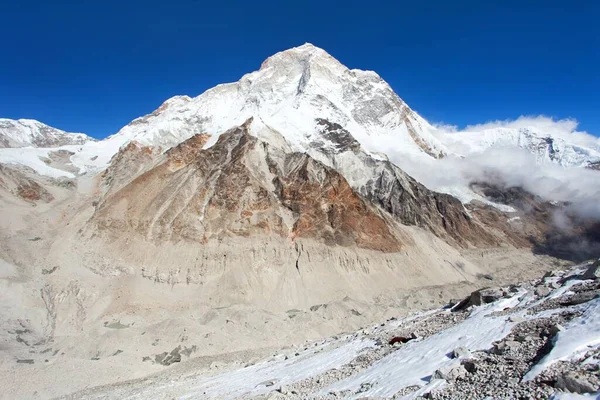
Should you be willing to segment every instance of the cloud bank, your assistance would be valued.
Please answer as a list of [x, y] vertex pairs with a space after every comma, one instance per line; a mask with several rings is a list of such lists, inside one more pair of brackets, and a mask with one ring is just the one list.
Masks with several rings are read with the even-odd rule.
[[[600, 220], [600, 172], [584, 168], [566, 168], [550, 162], [538, 163], [535, 156], [528, 151], [502, 142], [497, 142], [486, 148], [466, 145], [454, 148], [478, 150], [457, 155], [451, 154], [440, 160], [407, 155], [394, 149], [387, 149], [390, 160], [416, 179], [431, 189], [452, 194], [465, 201], [476, 196], [469, 190], [469, 184], [476, 181], [490, 181], [491, 177], [507, 187], [518, 186], [548, 201], [570, 202], [569, 211], [585, 219]], [[470, 126], [461, 131], [447, 125], [438, 125], [436, 135], [445, 142], [444, 137], [454, 137], [464, 135], [465, 140], [476, 140], [485, 130], [501, 128], [514, 129], [527, 128], [544, 135], [562, 139], [569, 143], [600, 150], [600, 139], [586, 132], [577, 131], [577, 121], [571, 119], [557, 120], [546, 116], [530, 117], [524, 116], [512, 121], [496, 121]]]

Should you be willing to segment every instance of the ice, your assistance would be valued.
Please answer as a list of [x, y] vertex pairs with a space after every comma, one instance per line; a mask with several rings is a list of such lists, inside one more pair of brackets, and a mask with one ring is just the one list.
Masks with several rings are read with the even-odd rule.
[[558, 361], [575, 359], [591, 349], [598, 347], [600, 344], [600, 299], [597, 298], [585, 304], [585, 310], [582, 316], [573, 320], [565, 326], [565, 330], [558, 333], [553, 341], [554, 343], [552, 350], [524, 376], [523, 381], [529, 381], [533, 379], [551, 365]]
[[479, 307], [463, 322], [455, 326], [421, 341], [410, 341], [406, 346], [375, 363], [370, 367], [347, 379], [338, 382], [324, 389], [320, 394], [326, 394], [331, 391], [356, 390], [364, 383], [369, 383], [373, 385], [369, 390], [356, 395], [350, 398], [357, 398], [367, 396], [392, 396], [405, 387], [414, 385], [423, 386], [430, 384], [431, 375], [440, 367], [457, 363], [459, 361], [451, 359], [449, 355], [455, 348], [463, 346], [472, 351], [490, 348], [493, 342], [502, 338], [507, 335], [515, 324], [507, 321], [505, 317], [491, 317], [490, 313], [519, 305], [520, 297], [526, 293], [521, 292], [508, 299], [503, 299], [491, 304]]
[[[302, 354], [297, 357], [292, 357], [286, 360], [281, 359], [257, 364], [241, 369], [205, 378], [201, 378], [186, 390], [185, 394], [179, 396], [180, 399], [213, 398], [222, 399], [236, 398], [241, 395], [257, 395], [269, 392], [275, 388], [290, 384], [322, 373], [330, 369], [338, 368], [354, 359], [363, 349], [374, 346], [371, 340], [353, 340], [332, 350], [327, 348], [327, 344], [309, 351], [308, 355]], [[274, 384], [267, 386], [267, 382], [274, 382]]]

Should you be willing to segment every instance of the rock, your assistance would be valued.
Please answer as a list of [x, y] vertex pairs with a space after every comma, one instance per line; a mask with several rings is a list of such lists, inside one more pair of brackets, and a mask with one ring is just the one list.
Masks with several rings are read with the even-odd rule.
[[561, 287], [560, 283], [559, 283], [555, 281], [550, 281], [552, 282], [547, 283], [547, 286], [551, 289], [557, 289]]
[[470, 304], [477, 306], [493, 302], [503, 297], [504, 293], [500, 288], [485, 288], [472, 292], [470, 298]]
[[454, 381], [459, 378], [466, 377], [467, 371], [463, 365], [456, 365], [452, 366], [446, 366], [442, 367], [435, 371], [433, 375], [432, 374], [432, 379], [443, 379], [447, 381]]
[[600, 295], [600, 291], [593, 291], [583, 292], [577, 293], [565, 299], [561, 299], [559, 302], [560, 305], [565, 306], [570, 306], [585, 303], [599, 296]]
[[558, 377], [555, 386], [558, 389], [565, 390], [574, 393], [578, 393], [582, 394], [595, 392], [597, 389], [596, 385], [590, 382], [587, 376], [579, 372], [572, 371], [562, 375]]
[[549, 327], [548, 330], [550, 336], [554, 336], [560, 332], [565, 330], [565, 328], [561, 325], [557, 323]]
[[559, 270], [552, 270], [545, 273], [542, 278], [544, 279], [547, 278], [558, 277], [563, 275], [563, 271]]
[[181, 356], [180, 352], [181, 350], [181, 346], [178, 346], [170, 352], [169, 353], [165, 352], [157, 355], [155, 357], [155, 362], [162, 365], [167, 366], [177, 362], [181, 362]]
[[544, 297], [546, 296], [550, 293], [550, 289], [547, 287], [543, 285], [541, 285], [536, 287], [534, 293], [539, 297]]
[[510, 340], [505, 340], [507, 341], [500, 342], [496, 344], [495, 345], [491, 352], [495, 354], [501, 355], [511, 351], [514, 350], [518, 349], [521, 345], [518, 341]]
[[413, 340], [417, 338], [416, 334], [413, 331], [409, 337], [397, 336], [392, 338], [388, 343], [391, 345], [397, 347], [394, 345], [399, 344], [405, 343], [412, 340]]
[[459, 358], [466, 358], [471, 356], [471, 353], [466, 347], [462, 346], [453, 350], [452, 354], [452, 358], [458, 359]]
[[470, 373], [474, 373], [477, 371], [477, 367], [475, 361], [471, 360], [463, 360], [461, 363], [461, 364], [465, 369], [466, 371]]
[[582, 276], [582, 279], [586, 280], [590, 279], [595, 280], [600, 278], [600, 259], [595, 262], [586, 270]]

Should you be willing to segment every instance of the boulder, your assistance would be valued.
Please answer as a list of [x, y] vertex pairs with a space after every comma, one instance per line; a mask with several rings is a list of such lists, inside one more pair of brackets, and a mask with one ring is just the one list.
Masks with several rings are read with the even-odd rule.
[[534, 293], [539, 297], [544, 297], [546, 296], [550, 293], [550, 289], [547, 287], [543, 285], [540, 285], [536, 287]]
[[477, 306], [485, 304], [494, 302], [494, 301], [498, 300], [504, 296], [502, 289], [498, 288], [484, 288], [471, 293], [470, 299], [470, 304]]
[[453, 350], [452, 354], [452, 358], [458, 359], [461, 358], [466, 358], [471, 357], [471, 353], [466, 347], [462, 346]]
[[435, 371], [433, 375], [432, 374], [432, 379], [443, 379], [447, 381], [454, 381], [467, 375], [467, 371], [463, 365], [451, 365], [447, 366], [444, 366]]
[[555, 385], [556, 388], [574, 393], [578, 393], [582, 394], [595, 392], [598, 388], [594, 383], [590, 382], [590, 377], [582, 373], [573, 371], [560, 375], [558, 378]]
[[561, 325], [557, 323], [553, 325], [548, 328], [548, 332], [550, 336], [554, 336], [560, 332], [565, 330], [565, 328]]
[[600, 279], [600, 259], [595, 262], [583, 273], [582, 278], [585, 280], [591, 279], [592, 280]]
[[159, 354], [155, 356], [155, 362], [162, 365], [167, 366], [177, 362], [181, 362], [181, 356], [180, 352], [181, 350], [181, 346], [178, 346], [170, 352], [166, 352]]
[[590, 291], [577, 293], [565, 299], [561, 299], [559, 302], [560, 305], [565, 306], [570, 306], [585, 303], [596, 298], [600, 296], [600, 290], [593, 290], [595, 291]]
[[495, 344], [491, 352], [495, 354], [501, 355], [509, 352], [517, 349], [522, 345], [517, 341], [513, 340], [507, 340]]

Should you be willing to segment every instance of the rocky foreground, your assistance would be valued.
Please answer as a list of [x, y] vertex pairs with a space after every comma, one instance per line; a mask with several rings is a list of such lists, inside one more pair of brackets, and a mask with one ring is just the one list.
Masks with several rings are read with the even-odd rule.
[[600, 260], [582, 264], [568, 271], [553, 271], [536, 280], [504, 287], [480, 289], [461, 301], [453, 301], [446, 307], [410, 315], [401, 319], [394, 318], [354, 333], [334, 336], [326, 340], [283, 349], [274, 353], [270, 358], [241, 364], [236, 360], [214, 362], [203, 371], [179, 370], [161, 374], [142, 380], [83, 391], [69, 397], [134, 399], [155, 398], [280, 399], [534, 399], [600, 398]]

